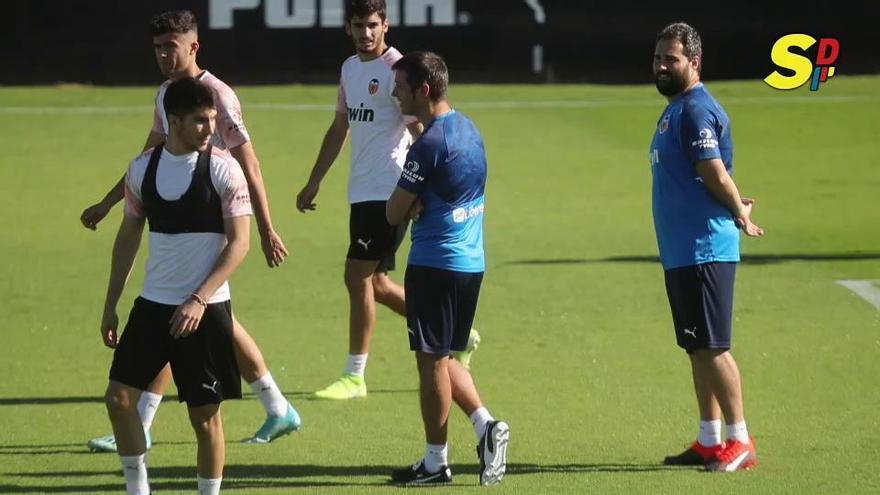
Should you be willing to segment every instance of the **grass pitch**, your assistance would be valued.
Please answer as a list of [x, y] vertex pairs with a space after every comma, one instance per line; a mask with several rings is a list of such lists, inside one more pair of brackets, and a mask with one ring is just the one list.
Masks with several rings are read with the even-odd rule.
[[[476, 321], [484, 340], [473, 362], [474, 376], [490, 410], [512, 427], [508, 475], [495, 493], [634, 493], [867, 494], [880, 492], [879, 459], [880, 311], [836, 280], [880, 280], [880, 231], [876, 204], [880, 183], [879, 77], [839, 77], [817, 91], [776, 92], [760, 82], [707, 83], [732, 117], [735, 146], [735, 176], [743, 193], [758, 200], [753, 219], [768, 231], [764, 239], [745, 239], [736, 292], [734, 354], [742, 368], [748, 424], [758, 443], [761, 466], [752, 472], [720, 475], [662, 467], [658, 462], [695, 438], [697, 419], [686, 355], [675, 347], [651, 222], [648, 146], [664, 101], [651, 86], [454, 86], [451, 102], [474, 119], [484, 133], [490, 165], [486, 220], [488, 268]], [[87, 453], [85, 440], [111, 431], [101, 399], [112, 353], [101, 345], [98, 328], [119, 207], [93, 233], [78, 225], [79, 211], [101, 197], [141, 148], [150, 126], [154, 88], [0, 88], [0, 211], [0, 306], [3, 310], [0, 395], [0, 493], [122, 493], [124, 483], [116, 455]], [[423, 449], [414, 360], [407, 347], [403, 320], [382, 308], [368, 368], [369, 398], [348, 403], [314, 402], [308, 394], [339, 376], [346, 350], [347, 298], [341, 277], [347, 237], [347, 154], [340, 158], [321, 188], [317, 211], [304, 216], [294, 210], [294, 196], [305, 181], [332, 113], [334, 87], [239, 87], [249, 128], [264, 169], [275, 223], [293, 254], [280, 269], [267, 270], [256, 244], [233, 280], [235, 312], [260, 344], [274, 376], [304, 417], [305, 430], [265, 447], [237, 444], [262, 422], [262, 409], [253, 395], [223, 405], [228, 444], [224, 491], [245, 494], [296, 493], [397, 493], [385, 484], [389, 471], [419, 458]], [[155, 420], [149, 472], [155, 493], [195, 492], [195, 443], [183, 406], [166, 399]], [[450, 447], [455, 493], [477, 493], [475, 442], [469, 422], [457, 411], [450, 421]], [[118, 312], [125, 317], [142, 281], [143, 251]], [[401, 281], [407, 248], [402, 249], [394, 279]]]

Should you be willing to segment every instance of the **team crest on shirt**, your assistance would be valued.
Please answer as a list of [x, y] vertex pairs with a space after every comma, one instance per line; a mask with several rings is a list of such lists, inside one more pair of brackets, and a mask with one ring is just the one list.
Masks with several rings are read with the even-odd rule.
[[378, 92], [379, 86], [379, 80], [375, 78], [374, 78], [370, 80], [368, 87], [368, 91], [370, 95], [374, 95]]
[[658, 126], [658, 132], [661, 134], [668, 130], [669, 126], [670, 118], [670, 114], [665, 114], [667, 115], [664, 115], [661, 121]]

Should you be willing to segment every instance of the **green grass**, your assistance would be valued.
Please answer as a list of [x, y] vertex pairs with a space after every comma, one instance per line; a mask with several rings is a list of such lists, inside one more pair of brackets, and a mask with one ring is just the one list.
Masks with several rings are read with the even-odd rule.
[[[748, 423], [757, 439], [762, 465], [752, 472], [717, 476], [686, 469], [664, 469], [657, 461], [693, 439], [697, 421], [687, 361], [674, 342], [651, 221], [648, 144], [664, 102], [651, 86], [454, 86], [453, 103], [476, 121], [484, 133], [490, 164], [486, 227], [488, 267], [477, 318], [484, 342], [474, 359], [474, 376], [491, 411], [510, 422], [513, 435], [508, 476], [497, 493], [633, 493], [866, 494], [880, 491], [875, 465], [880, 456], [880, 387], [880, 311], [834, 282], [840, 279], [880, 279], [880, 232], [876, 202], [880, 184], [880, 98], [876, 95], [880, 77], [838, 77], [816, 92], [776, 92], [760, 82], [708, 83], [733, 118], [737, 180], [743, 193], [758, 199], [754, 219], [768, 231], [764, 239], [745, 239], [736, 297], [735, 354], [743, 373]], [[85, 440], [110, 431], [101, 398], [112, 353], [101, 345], [98, 326], [119, 208], [94, 233], [78, 226], [79, 211], [102, 196], [141, 147], [149, 129], [154, 88], [0, 88], [0, 232], [0, 305], [3, 317], [0, 394], [0, 493], [121, 493], [123, 483], [117, 456], [86, 453]], [[397, 493], [384, 485], [389, 469], [417, 459], [423, 449], [414, 361], [407, 347], [403, 320], [382, 308], [367, 375], [370, 397], [344, 404], [312, 401], [308, 394], [335, 379], [344, 363], [348, 301], [341, 279], [347, 232], [347, 153], [322, 185], [317, 211], [304, 216], [295, 211], [293, 198], [306, 179], [332, 111], [272, 109], [272, 103], [334, 103], [334, 87], [241, 87], [239, 91], [270, 192], [274, 221], [293, 255], [280, 269], [268, 271], [256, 246], [233, 280], [236, 312], [261, 346], [276, 379], [302, 413], [306, 430], [265, 447], [236, 444], [262, 422], [262, 409], [253, 395], [223, 405], [228, 445], [224, 491], [235, 493]], [[195, 442], [182, 405], [166, 401], [157, 416], [150, 462], [152, 485], [157, 493], [193, 493]], [[477, 493], [473, 434], [469, 422], [456, 411], [451, 422], [451, 456], [457, 493]], [[119, 310], [124, 317], [141, 284], [142, 256]], [[490, 102], [569, 102], [565, 105], [492, 106]], [[115, 107], [113, 112], [77, 114], [78, 107]], [[25, 110], [49, 106], [45, 114]]]

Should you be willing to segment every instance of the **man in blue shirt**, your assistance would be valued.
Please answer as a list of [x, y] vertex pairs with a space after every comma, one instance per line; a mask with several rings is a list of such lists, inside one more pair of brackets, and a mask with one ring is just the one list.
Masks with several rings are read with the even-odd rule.
[[[694, 385], [701, 418], [699, 436], [692, 446], [679, 455], [667, 457], [664, 463], [676, 465], [704, 465], [711, 471], [733, 471], [752, 468], [758, 462], [753, 438], [748, 435], [743, 410], [740, 372], [730, 352], [733, 293], [736, 264], [739, 260], [739, 229], [749, 236], [762, 236], [764, 231], [750, 220], [753, 200], [741, 197], [732, 178], [733, 154], [730, 121], [725, 111], [700, 82], [702, 59], [700, 36], [694, 28], [684, 23], [674, 23], [659, 32], [655, 49], [653, 68], [657, 90], [670, 101], [658, 122], [651, 147], [650, 156], [653, 178], [653, 216], [678, 345], [686, 350], [691, 360]], [[721, 414], [727, 422], [727, 442], [721, 440]]]
[[452, 482], [447, 460], [447, 423], [453, 399], [471, 419], [477, 436], [480, 462], [480, 483], [486, 485], [499, 483], [505, 473], [509, 427], [506, 422], [495, 420], [483, 405], [469, 371], [457, 361], [449, 359], [451, 352], [465, 350], [474, 318], [485, 265], [482, 233], [487, 165], [482, 137], [472, 121], [451, 108], [447, 99], [448, 71], [441, 57], [429, 52], [413, 52], [395, 62], [395, 93], [404, 114], [415, 115], [425, 127], [423, 134], [410, 148], [401, 177], [386, 206], [388, 223], [395, 226], [410, 218], [414, 221], [411, 232], [412, 244], [405, 276], [406, 307], [410, 347], [415, 352], [420, 379], [420, 399], [427, 444], [425, 457], [415, 464], [392, 472], [392, 481], [404, 484], [430, 484]]

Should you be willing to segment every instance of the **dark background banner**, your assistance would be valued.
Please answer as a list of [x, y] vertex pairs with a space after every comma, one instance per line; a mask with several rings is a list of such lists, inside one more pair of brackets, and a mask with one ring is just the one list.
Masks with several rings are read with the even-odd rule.
[[[880, 4], [876, 0], [859, 2], [692, 2], [612, 2], [545, 0], [387, 0], [392, 27], [387, 40], [402, 51], [430, 48], [447, 58], [455, 82], [581, 82], [640, 83], [649, 81], [655, 33], [669, 22], [684, 20], [696, 26], [704, 38], [704, 79], [761, 79], [774, 69], [769, 54], [774, 41], [784, 34], [798, 33], [839, 38], [841, 47], [836, 74], [880, 73], [880, 30], [876, 27], [880, 14]], [[335, 83], [342, 60], [354, 53], [342, 27], [341, 0], [3, 0], [3, 10], [10, 22], [5, 31], [0, 84], [44, 84], [78, 82], [104, 85], [154, 84], [161, 79], [155, 67], [147, 22], [155, 14], [169, 9], [190, 8], [199, 17], [201, 42], [200, 64], [232, 84], [269, 83]]]

